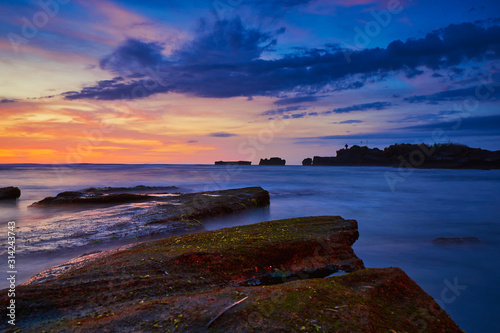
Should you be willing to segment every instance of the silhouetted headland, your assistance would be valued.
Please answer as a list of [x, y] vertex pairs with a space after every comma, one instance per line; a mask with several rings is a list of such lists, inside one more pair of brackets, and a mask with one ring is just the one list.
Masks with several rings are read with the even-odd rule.
[[[337, 151], [337, 157], [326, 157], [314, 156], [312, 163], [313, 166], [386, 166], [410, 168], [433, 168], [456, 169], [500, 169], [500, 150], [495, 151], [491, 151], [478, 148], [471, 148], [465, 145], [457, 144], [439, 144], [429, 145], [423, 144], [397, 144], [381, 149], [355, 145], [350, 148], [341, 149]], [[303, 165], [310, 165], [310, 158], [303, 159]]]

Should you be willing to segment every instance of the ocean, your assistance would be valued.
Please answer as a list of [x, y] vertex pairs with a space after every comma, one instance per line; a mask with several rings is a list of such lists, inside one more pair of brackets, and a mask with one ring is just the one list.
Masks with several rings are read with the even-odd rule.
[[[67, 228], [71, 221], [80, 223], [80, 228], [91, 227], [98, 217], [73, 215], [54, 216], [50, 213], [26, 208], [32, 203], [60, 192], [91, 187], [148, 185], [153, 186], [178, 186], [180, 192], [204, 191], [254, 186], [260, 186], [269, 191], [272, 205], [241, 214], [208, 219], [204, 224], [209, 230], [270, 220], [302, 216], [337, 215], [358, 221], [360, 237], [353, 247], [356, 253], [364, 262], [366, 267], [400, 267], [442, 306], [461, 328], [468, 332], [500, 332], [499, 306], [500, 292], [500, 268], [498, 261], [500, 246], [500, 170], [447, 170], [433, 169], [401, 170], [383, 167], [244, 166], [184, 165], [97, 165], [88, 164], [67, 166], [37, 165], [0, 165], [0, 187], [18, 186], [23, 193], [18, 203], [0, 203], [0, 223], [2, 227], [1, 288], [7, 287], [7, 222], [14, 221], [21, 232], [16, 240], [18, 283], [22, 283], [40, 271], [92, 250], [102, 250], [147, 238], [119, 239], [113, 242], [98, 242], [80, 246], [70, 238]], [[433, 244], [432, 240], [441, 237], [460, 237], [464, 236], [478, 237], [480, 243], [446, 245]], [[45, 246], [37, 248], [33, 240], [45, 236]]]

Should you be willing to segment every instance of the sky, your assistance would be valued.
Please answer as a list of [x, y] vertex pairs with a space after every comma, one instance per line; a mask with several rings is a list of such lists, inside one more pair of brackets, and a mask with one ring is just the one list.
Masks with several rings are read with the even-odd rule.
[[0, 0], [0, 163], [35, 163], [54, 164], [77, 163], [190, 163], [211, 164], [217, 160], [249, 160], [256, 164], [260, 158], [283, 157], [290, 164], [300, 164], [305, 157], [332, 156], [347, 143], [382, 148], [395, 143], [457, 143], [493, 150], [500, 150], [500, 1], [364, 0], [121, 0], [20, 0], [12, 1]]

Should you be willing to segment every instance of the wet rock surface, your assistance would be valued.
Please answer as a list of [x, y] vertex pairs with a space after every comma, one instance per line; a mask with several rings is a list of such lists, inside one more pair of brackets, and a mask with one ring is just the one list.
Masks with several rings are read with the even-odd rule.
[[[193, 332], [273, 332], [320, 331], [371, 332], [394, 331], [419, 332], [460, 332], [459, 328], [441, 308], [399, 268], [366, 269], [351, 247], [358, 237], [357, 222], [336, 216], [320, 216], [273, 221], [212, 231], [202, 232], [134, 244], [113, 250], [90, 254], [50, 270], [17, 288], [17, 329], [27, 332], [119, 331], [136, 332], [172, 331]], [[350, 273], [326, 278], [317, 278], [316, 272], [346, 271]], [[255, 286], [246, 282], [261, 280]], [[275, 277], [271, 284], [265, 277]]]
[[[54, 211], [51, 205], [39, 208], [47, 217], [33, 225], [19, 226], [18, 231], [19, 247], [18, 254], [61, 250], [67, 248], [76, 248], [90, 246], [107, 242], [135, 239], [152, 235], [164, 235], [204, 230], [203, 222], [204, 218], [220, 215], [236, 213], [259, 207], [265, 207], [269, 205], [269, 193], [258, 186], [249, 188], [192, 193], [168, 193], [155, 195], [149, 194], [146, 202], [102, 204], [91, 205], [88, 201], [83, 204], [56, 205]], [[81, 198], [84, 193], [94, 193], [94, 191], [82, 190], [74, 197]], [[66, 198], [72, 194], [65, 194], [60, 197]], [[99, 190], [98, 195], [102, 196], [103, 191]], [[54, 200], [59, 200], [57, 195]]]
[[66, 207], [73, 207], [81, 205], [114, 204], [119, 204], [150, 201], [157, 200], [157, 196], [153, 196], [152, 194], [158, 195], [163, 194], [174, 193], [177, 187], [173, 186], [169, 187], [141, 186], [133, 187], [115, 187], [93, 188], [89, 188], [78, 191], [68, 191], [57, 194], [56, 197], [48, 197], [40, 201], [33, 203], [30, 208]]

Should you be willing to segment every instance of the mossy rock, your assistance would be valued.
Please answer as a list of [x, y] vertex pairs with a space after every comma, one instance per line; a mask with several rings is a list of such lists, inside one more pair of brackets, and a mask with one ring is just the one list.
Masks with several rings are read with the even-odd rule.
[[[168, 238], [131, 245], [109, 251], [92, 254], [69, 263], [64, 274], [42, 282], [36, 280], [16, 288], [17, 326], [25, 332], [53, 331], [58, 332], [88, 331], [133, 332], [206, 332], [287, 332], [304, 331], [385, 332], [396, 331], [419, 332], [425, 324], [426, 331], [459, 331], [458, 327], [433, 300], [399, 269], [364, 269], [363, 263], [354, 253], [351, 247], [358, 237], [357, 222], [333, 216], [318, 216], [274, 221]], [[265, 281], [270, 275], [279, 278], [279, 284], [248, 286], [248, 280]], [[246, 300], [224, 313], [207, 328], [208, 324], [222, 309], [248, 296]], [[317, 272], [330, 273], [339, 270], [351, 273], [325, 278], [317, 278]]]

